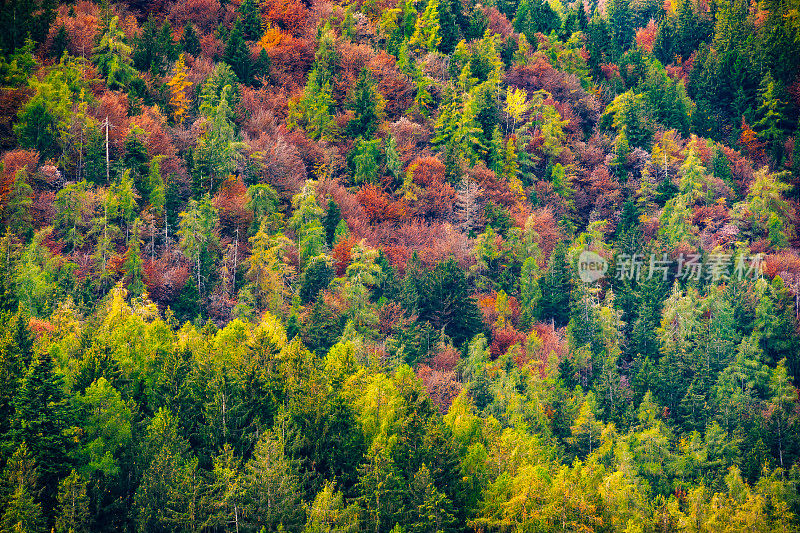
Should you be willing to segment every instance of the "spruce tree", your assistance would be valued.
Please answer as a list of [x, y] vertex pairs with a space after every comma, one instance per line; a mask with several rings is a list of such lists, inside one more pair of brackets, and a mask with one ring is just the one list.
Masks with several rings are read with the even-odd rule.
[[242, 29], [244, 38], [251, 41], [256, 40], [261, 36], [262, 32], [261, 25], [261, 21], [258, 2], [254, 0], [244, 0], [239, 6], [237, 10], [242, 24]]
[[59, 484], [58, 503], [59, 504], [55, 530], [58, 533], [89, 533], [91, 529], [89, 499], [87, 492], [87, 482], [74, 470]]
[[542, 296], [540, 302], [539, 320], [552, 320], [556, 327], [566, 326], [569, 321], [569, 306], [571, 290], [571, 278], [570, 269], [566, 257], [566, 243], [561, 239], [552, 252], [548, 264], [548, 269], [541, 281]]
[[323, 226], [325, 230], [326, 240], [328, 246], [333, 246], [336, 228], [341, 220], [341, 211], [337, 203], [332, 198], [328, 200], [326, 211], [322, 221]]
[[35, 459], [27, 445], [23, 442], [16, 450], [6, 465], [1, 481], [3, 490], [0, 499], [0, 531], [24, 533], [40, 533], [45, 530], [46, 522], [42, 508], [37, 496], [39, 492], [39, 475]]
[[180, 40], [181, 49], [185, 52], [194, 56], [198, 56], [201, 51], [201, 46], [199, 38], [192, 24], [187, 21], [184, 27], [183, 33]]
[[251, 70], [250, 50], [245, 42], [241, 20], [237, 20], [234, 24], [225, 46], [223, 61], [229, 65], [238, 78], [240, 82], [246, 85], [250, 83], [252, 75]]
[[0, 239], [0, 313], [7, 312], [14, 313], [17, 309], [18, 305], [18, 301], [16, 285], [14, 281], [15, 277], [15, 265], [18, 258], [19, 247], [15, 242], [15, 238], [8, 227], [4, 234]]
[[59, 480], [69, 471], [70, 453], [74, 442], [67, 432], [72, 426], [72, 414], [68, 399], [64, 393], [62, 381], [54, 369], [52, 358], [48, 353], [36, 355], [30, 366], [13, 401], [14, 412], [8, 441], [16, 447], [26, 442], [37, 465], [39, 474], [39, 486], [43, 488], [43, 507], [46, 513], [53, 509]]
[[348, 108], [354, 112], [355, 116], [348, 124], [347, 129], [349, 135], [356, 136], [360, 136], [368, 140], [372, 137], [377, 129], [378, 123], [378, 109], [377, 94], [374, 87], [374, 80], [371, 72], [368, 68], [364, 67], [361, 71], [358, 79], [352, 93]]

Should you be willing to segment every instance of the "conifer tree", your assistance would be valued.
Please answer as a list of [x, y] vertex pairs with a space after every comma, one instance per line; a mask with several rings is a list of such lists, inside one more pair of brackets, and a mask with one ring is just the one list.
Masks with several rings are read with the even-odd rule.
[[181, 219], [178, 234], [180, 238], [180, 246], [192, 264], [197, 291], [202, 295], [206, 286], [205, 276], [213, 261], [212, 251], [218, 246], [217, 226], [218, 220], [218, 213], [212, 204], [209, 195], [205, 195], [199, 202], [195, 199], [191, 199], [186, 211], [180, 214]]
[[99, 43], [94, 49], [94, 59], [102, 76], [106, 78], [109, 88], [116, 89], [125, 89], [136, 73], [131, 63], [131, 47], [125, 43], [125, 32], [118, 27], [119, 19], [115, 16], [108, 21]]
[[262, 33], [260, 11], [258, 2], [255, 0], [244, 0], [239, 6], [237, 10], [241, 21], [243, 34], [244, 38], [251, 41], [256, 40], [260, 37]]
[[28, 182], [29, 176], [26, 167], [17, 171], [9, 196], [7, 204], [3, 212], [3, 218], [7, 229], [12, 232], [24, 243], [28, 242], [33, 235], [32, 217], [30, 209], [33, 203], [33, 190]]
[[174, 74], [167, 83], [170, 90], [170, 105], [173, 111], [173, 119], [178, 124], [184, 123], [189, 106], [189, 101], [187, 91], [191, 84], [187, 79], [187, 72], [184, 59], [184, 54], [181, 54], [174, 68]]
[[571, 290], [571, 276], [566, 257], [567, 248], [563, 240], [559, 242], [551, 253], [547, 271], [542, 277], [541, 286], [542, 293], [539, 316], [540, 320], [552, 320], [556, 327], [561, 327], [567, 325], [569, 318], [569, 305]]
[[341, 215], [341, 211], [337, 203], [332, 198], [328, 200], [326, 211], [322, 221], [323, 226], [325, 230], [326, 240], [329, 247], [333, 245], [336, 228], [342, 219]]
[[424, 11], [417, 19], [415, 26], [414, 32], [408, 43], [409, 48], [413, 51], [422, 53], [427, 52], [433, 52], [437, 51], [442, 40], [439, 12], [440, 0], [429, 0]]
[[146, 288], [143, 279], [143, 264], [141, 256], [141, 239], [140, 235], [141, 229], [141, 220], [137, 218], [133, 225], [128, 248], [125, 254], [125, 260], [123, 266], [123, 271], [128, 282], [127, 287], [131, 295], [135, 297], [141, 297]]
[[371, 71], [366, 67], [362, 69], [352, 93], [348, 107], [354, 112], [355, 116], [347, 125], [348, 134], [354, 136], [360, 136], [366, 139], [370, 139], [374, 134], [377, 129], [379, 118], [378, 94], [375, 90], [373, 77]]
[[64, 394], [62, 380], [56, 372], [50, 355], [45, 353], [35, 356], [13, 400], [14, 414], [11, 422], [10, 441], [17, 446], [26, 443], [37, 466], [39, 477], [38, 487], [44, 488], [43, 508], [47, 512], [53, 509], [59, 480], [68, 472], [73, 441], [68, 433], [72, 425], [72, 414], [68, 399]]
[[240, 82], [246, 85], [250, 83], [252, 76], [251, 68], [250, 51], [244, 39], [244, 33], [241, 20], [237, 19], [228, 37], [225, 48], [223, 59], [230, 66]]
[[39, 491], [39, 476], [35, 459], [24, 441], [16, 450], [6, 465], [3, 475], [3, 510], [0, 514], [0, 530], [12, 532], [31, 533], [41, 533], [46, 526], [45, 518], [41, 505], [35, 497]]
[[201, 45], [195, 29], [191, 22], [187, 21], [184, 27], [180, 42], [181, 49], [186, 53], [196, 57], [201, 53]]
[[89, 502], [87, 491], [87, 482], [74, 470], [59, 484], [58, 505], [58, 513], [56, 517], [55, 532], [60, 533], [88, 533], [91, 529]]

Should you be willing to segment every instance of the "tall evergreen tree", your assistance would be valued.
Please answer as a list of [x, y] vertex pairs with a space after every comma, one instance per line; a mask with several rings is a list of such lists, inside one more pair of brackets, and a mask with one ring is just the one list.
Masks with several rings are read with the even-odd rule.
[[355, 116], [347, 125], [348, 134], [355, 136], [360, 136], [367, 140], [371, 139], [377, 129], [378, 123], [378, 95], [374, 87], [374, 80], [371, 71], [365, 67], [361, 71], [358, 79], [352, 93], [348, 107], [354, 112]]
[[47, 514], [54, 508], [59, 480], [69, 471], [70, 455], [74, 441], [69, 434], [72, 424], [72, 412], [68, 399], [64, 393], [62, 381], [54, 368], [51, 356], [44, 352], [34, 358], [25, 376], [13, 401], [14, 413], [11, 422], [8, 444], [16, 446], [26, 443], [37, 465], [39, 476], [39, 485], [43, 490], [43, 509]]
[[250, 58], [250, 51], [245, 41], [244, 35], [243, 24], [241, 20], [237, 19], [228, 37], [225, 47], [223, 59], [232, 69], [238, 78], [240, 82], [246, 85], [250, 83], [252, 76], [252, 62]]
[[541, 283], [542, 296], [540, 302], [539, 320], [552, 320], [556, 327], [561, 327], [567, 325], [569, 318], [569, 306], [571, 290], [571, 273], [566, 257], [567, 247], [562, 239], [556, 246], [551, 253], [546, 273], [542, 276]]

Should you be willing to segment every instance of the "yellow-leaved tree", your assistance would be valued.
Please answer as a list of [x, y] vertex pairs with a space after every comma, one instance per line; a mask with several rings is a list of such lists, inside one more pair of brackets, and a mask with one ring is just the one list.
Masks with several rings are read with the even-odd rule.
[[175, 66], [173, 76], [167, 83], [171, 93], [170, 104], [173, 109], [173, 118], [178, 125], [184, 122], [189, 105], [188, 94], [188, 89], [191, 85], [187, 78], [187, 71], [184, 59], [184, 54], [181, 54]]

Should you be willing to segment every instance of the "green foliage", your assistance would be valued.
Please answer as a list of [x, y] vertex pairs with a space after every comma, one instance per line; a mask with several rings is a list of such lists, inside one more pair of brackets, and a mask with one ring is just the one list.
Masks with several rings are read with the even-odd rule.
[[382, 99], [374, 88], [374, 82], [372, 74], [368, 68], [362, 68], [361, 72], [352, 92], [349, 107], [355, 114], [354, 118], [347, 124], [347, 133], [352, 136], [360, 136], [366, 139], [370, 139], [374, 134], [379, 124], [380, 103], [379, 99]]
[[289, 114], [287, 122], [291, 127], [302, 128], [310, 138], [317, 140], [331, 140], [337, 135], [337, 128], [332, 113], [334, 104], [329, 83], [319, 81], [327, 75], [314, 68], [309, 75], [305, 89], [300, 99], [290, 103]]
[[214, 207], [209, 196], [205, 195], [199, 202], [193, 199], [189, 203], [186, 211], [180, 214], [179, 245], [191, 263], [194, 272], [196, 285], [198, 292], [202, 296], [206, 278], [214, 260], [214, 253], [219, 245], [217, 236], [218, 212]]
[[240, 82], [244, 84], [249, 84], [252, 78], [250, 54], [249, 48], [245, 42], [245, 29], [243, 29], [241, 20], [236, 20], [226, 42], [223, 60], [230, 66]]
[[[798, 2], [688, 2], [612, 0], [602, 6], [545, 1], [353, 3], [319, 11], [301, 3], [242, 1], [203, 4], [207, 14], [153, 7], [151, 16], [132, 3], [62, 5], [55, 22], [55, 1], [6, 1], [0, 13], [0, 148], [0, 221], [0, 514], [0, 531], [367, 531], [399, 533], [477, 531], [796, 531], [800, 450], [797, 234], [798, 164], [796, 74], [800, 66]], [[577, 274], [578, 255], [593, 250], [610, 263], [599, 281], [585, 284]], [[388, 205], [361, 206], [373, 188]], [[695, 277], [685, 270], [693, 258], [703, 265]], [[390, 223], [369, 224], [382, 209]]]
[[172, 37], [172, 28], [167, 20], [158, 28], [155, 18], [151, 15], [145, 23], [139, 36], [134, 39], [132, 55], [133, 66], [140, 71], [150, 71], [162, 75], [166, 74], [167, 68], [171, 62], [178, 58], [177, 49]]
[[135, 77], [136, 73], [131, 61], [132, 48], [127, 44], [124, 31], [118, 27], [119, 20], [116, 16], [111, 18], [103, 29], [102, 35], [98, 44], [93, 50], [93, 60], [97, 64], [99, 72], [107, 81], [109, 88], [118, 89], [126, 88], [131, 81]]
[[187, 21], [184, 27], [180, 42], [181, 49], [185, 52], [194, 56], [198, 56], [201, 51], [201, 46], [199, 38], [193, 25]]

